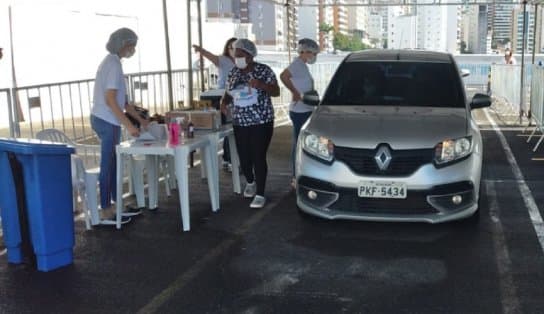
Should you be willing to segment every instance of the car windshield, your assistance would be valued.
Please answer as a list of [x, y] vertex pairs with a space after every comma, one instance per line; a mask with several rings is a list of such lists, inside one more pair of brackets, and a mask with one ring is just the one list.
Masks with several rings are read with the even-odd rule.
[[347, 105], [368, 106], [372, 105], [383, 106], [417, 106], [440, 107], [464, 107], [460, 78], [456, 67], [448, 63], [383, 61], [377, 62], [344, 62], [334, 76], [327, 89], [322, 105]]

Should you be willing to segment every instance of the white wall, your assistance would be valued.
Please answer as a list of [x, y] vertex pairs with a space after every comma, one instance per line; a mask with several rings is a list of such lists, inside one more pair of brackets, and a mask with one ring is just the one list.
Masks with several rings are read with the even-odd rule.
[[[162, 1], [102, 0], [1, 0], [0, 5], [0, 47], [4, 47], [4, 57], [0, 62], [0, 88], [11, 87], [11, 68], [9, 42], [8, 5], [12, 6], [14, 34], [13, 39], [17, 82], [19, 86], [49, 83], [94, 77], [98, 65], [107, 53], [105, 46], [110, 34], [119, 27], [130, 27], [138, 33], [139, 40], [134, 57], [124, 61], [124, 72], [154, 71], [166, 69], [166, 60], [164, 26], [162, 8]], [[186, 68], [188, 63], [186, 1], [167, 0], [172, 68]], [[227, 38], [233, 36], [235, 27], [231, 24], [211, 24], [203, 24], [204, 46], [214, 52], [220, 53]], [[192, 5], [192, 33], [193, 43], [197, 43], [196, 3]], [[205, 16], [205, 1], [202, 1], [202, 15]], [[114, 15], [121, 15], [126, 17], [96, 15], [95, 13]]]

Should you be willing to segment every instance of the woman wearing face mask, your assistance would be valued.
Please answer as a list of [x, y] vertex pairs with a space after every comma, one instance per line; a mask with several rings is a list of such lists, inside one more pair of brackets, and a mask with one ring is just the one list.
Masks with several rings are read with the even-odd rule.
[[[193, 48], [204, 57], [212, 62], [216, 66], [218, 70], [217, 89], [225, 89], [225, 84], [227, 76], [230, 71], [234, 66], [234, 50], [233, 43], [238, 38], [234, 38], [234, 37], [227, 40], [224, 47], [222, 55], [215, 55], [201, 47], [197, 45], [193, 45]], [[229, 149], [228, 138], [225, 138], [223, 144], [223, 168], [231, 171], [230, 151]], [[221, 117], [222, 124], [224, 124], [228, 121], [226, 115], [222, 112]]]
[[[106, 49], [109, 53], [100, 64], [97, 71], [94, 85], [93, 106], [91, 112], [91, 126], [100, 139], [101, 153], [99, 181], [100, 191], [100, 204], [104, 214], [114, 207], [111, 202], [116, 196], [116, 157], [115, 146], [120, 143], [121, 125], [125, 127], [130, 135], [138, 137], [139, 131], [124, 114], [124, 110], [137, 120], [143, 127], [149, 123], [140, 117], [132, 105], [127, 103], [126, 98], [127, 92], [121, 62], [121, 58], [129, 58], [134, 55], [138, 37], [133, 31], [127, 28], [121, 28], [112, 33], [106, 45]], [[123, 213], [123, 223], [130, 221], [129, 217], [141, 213], [139, 210], [132, 213]]]
[[234, 134], [240, 159], [240, 165], [247, 182], [244, 192], [244, 197], [253, 198], [250, 208], [263, 208], [266, 202], [264, 194], [267, 174], [267, 166], [266, 155], [273, 134], [274, 112], [271, 97], [279, 96], [279, 87], [274, 73], [270, 67], [254, 61], [257, 51], [254, 43], [247, 39], [239, 39], [234, 42], [235, 54], [235, 66], [228, 74], [226, 85], [226, 90], [221, 102], [221, 111], [226, 112], [227, 104], [231, 104]]
[[221, 55], [216, 55], [197, 45], [193, 45], [193, 48], [204, 57], [210, 61], [216, 66], [218, 70], [218, 74], [217, 87], [220, 89], [224, 89], [227, 76], [229, 72], [234, 66], [234, 49], [232, 43], [238, 39], [233, 37], [227, 40], [224, 46], [223, 51]]
[[293, 178], [291, 182], [292, 187], [295, 187], [294, 169], [295, 153], [297, 141], [302, 125], [306, 122], [312, 113], [313, 107], [307, 105], [302, 102], [302, 95], [309, 91], [314, 90], [314, 82], [307, 65], [315, 63], [317, 54], [319, 50], [317, 43], [311, 39], [305, 38], [298, 41], [298, 49], [299, 56], [280, 74], [280, 78], [283, 84], [290, 90], [292, 97], [289, 108], [289, 114], [293, 127], [292, 152], [291, 157]]

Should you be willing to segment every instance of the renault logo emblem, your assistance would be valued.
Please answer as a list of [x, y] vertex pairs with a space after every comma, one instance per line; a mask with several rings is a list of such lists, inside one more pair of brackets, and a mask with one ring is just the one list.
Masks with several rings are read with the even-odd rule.
[[390, 150], [385, 146], [381, 146], [378, 150], [375, 156], [375, 160], [377, 165], [380, 170], [384, 171], [388, 168], [392, 158]]

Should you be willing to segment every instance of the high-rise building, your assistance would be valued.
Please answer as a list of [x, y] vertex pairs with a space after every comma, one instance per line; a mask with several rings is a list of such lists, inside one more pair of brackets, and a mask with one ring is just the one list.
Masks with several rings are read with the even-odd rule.
[[375, 44], [377, 48], [382, 48], [383, 44], [383, 38], [384, 40], [383, 33], [384, 33], [383, 26], [383, 17], [380, 15], [374, 13], [369, 15], [368, 20], [368, 28], [367, 28], [370, 41]]
[[[540, 51], [540, 42], [541, 44], [540, 36], [542, 28], [542, 22], [538, 23], [537, 31], [536, 42], [535, 39], [535, 34], [534, 30], [535, 20], [535, 13], [532, 6], [527, 6], [527, 10], [525, 16], [526, 32], [525, 36], [526, 40], [525, 53], [532, 53], [534, 46], [537, 51]], [[511, 48], [514, 53], [521, 53], [523, 49], [523, 32], [524, 12], [522, 7], [517, 8], [512, 11], [512, 37]]]
[[401, 47], [400, 41], [403, 39], [403, 36], [414, 36], [416, 35], [408, 32], [412, 29], [410, 28], [406, 31], [402, 30], [402, 27], [406, 25], [406, 21], [397, 21], [398, 17], [403, 16], [403, 8], [396, 6], [387, 7], [387, 22], [386, 29], [387, 35], [386, 37], [387, 41], [387, 48], [393, 49], [408, 48], [416, 48], [414, 47]]
[[332, 1], [328, 0], [334, 4], [331, 6], [332, 10], [332, 20], [335, 32], [337, 32], [346, 35], [348, 34], [348, 18], [347, 9], [345, 5], [347, 0], [336, 0]]
[[414, 48], [448, 52], [455, 53], [459, 51], [459, 38], [460, 34], [459, 21], [459, 11], [457, 6], [419, 5], [421, 6], [412, 5], [410, 6], [393, 6], [388, 8], [388, 48]]
[[357, 33], [362, 34], [363, 32], [367, 32], [368, 24], [368, 19], [367, 15], [368, 11], [368, 7], [360, 6], [352, 6], [350, 7], [346, 7], [347, 19], [347, 27], [349, 33]]
[[207, 7], [206, 18], [209, 19], [221, 19], [240, 20], [240, 0], [206, 0], [206, 9]]
[[492, 31], [492, 39], [494, 44], [498, 47], [502, 47], [512, 41], [512, 12], [514, 8], [514, 5], [509, 3], [494, 3], [488, 5], [489, 13], [489, 19], [490, 28]]
[[467, 46], [466, 48], [469, 53], [482, 54], [488, 53], [487, 47], [488, 27], [488, 12], [487, 5], [483, 5], [472, 5], [467, 7], [467, 11], [465, 15], [465, 20], [467, 27], [465, 30], [468, 34], [465, 34], [465, 42]]
[[314, 6], [302, 6], [297, 9], [298, 29], [297, 38], [309, 38], [319, 42], [319, 36], [320, 38], [319, 29], [319, 8]]
[[[206, 16], [208, 20], [233, 21], [240, 24], [246, 31], [238, 34], [247, 34], [248, 36], [237, 36], [251, 38], [259, 48], [262, 49], [281, 51], [287, 50], [289, 43], [292, 48], [296, 45], [297, 39], [297, 9], [295, 5], [285, 6], [274, 1], [260, 0], [206, 0], [207, 9]], [[291, 4], [295, 4], [295, 0], [290, 0]]]

